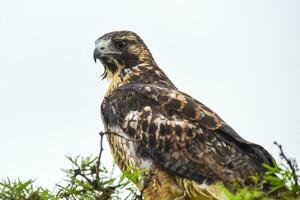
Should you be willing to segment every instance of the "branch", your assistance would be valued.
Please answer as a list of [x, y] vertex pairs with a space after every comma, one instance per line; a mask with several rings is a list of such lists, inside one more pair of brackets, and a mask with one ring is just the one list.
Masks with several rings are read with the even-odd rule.
[[103, 139], [104, 135], [110, 134], [113, 135], [120, 137], [123, 139], [128, 140], [126, 141], [139, 142], [142, 140], [140, 139], [135, 139], [127, 138], [124, 136], [114, 132], [102, 132], [102, 131], [99, 133], [100, 137], [100, 149], [98, 159], [96, 165], [96, 173], [97, 171], [96, 175], [98, 180], [99, 180], [99, 171], [101, 164], [101, 160], [103, 149], [104, 151], [103, 144]]
[[296, 173], [297, 169], [297, 164], [295, 167], [293, 164], [292, 160], [288, 158], [287, 157], [285, 153], [283, 152], [282, 145], [278, 144], [275, 140], [274, 144], [279, 148], [280, 152], [280, 154], [279, 154], [281, 158], [283, 158], [287, 163], [292, 172], [293, 179], [295, 183], [295, 186], [298, 187], [299, 185], [298, 181], [298, 177]]
[[100, 150], [98, 158], [96, 165], [96, 177], [98, 181], [100, 177], [99, 176], [100, 168], [102, 153], [104, 149], [103, 148], [103, 137], [105, 134], [105, 132], [101, 132], [99, 133], [100, 137]]

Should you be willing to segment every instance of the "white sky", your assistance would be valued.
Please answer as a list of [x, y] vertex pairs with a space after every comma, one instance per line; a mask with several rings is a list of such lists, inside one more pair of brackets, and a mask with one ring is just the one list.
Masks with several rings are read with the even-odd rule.
[[[60, 169], [70, 166], [63, 155], [89, 155], [98, 153], [98, 133], [102, 128], [99, 111], [101, 101], [108, 85], [107, 81], [101, 81], [100, 76], [103, 70], [102, 66], [94, 64], [92, 57], [95, 39], [107, 32], [126, 29], [137, 32], [144, 40], [152, 52], [157, 62], [180, 89], [190, 94], [214, 110], [244, 138], [262, 145], [273, 154], [277, 155], [277, 149], [271, 144], [275, 140], [281, 142], [289, 156], [296, 157], [300, 163], [300, 130], [299, 126], [300, 100], [300, 1], [294, 0], [253, 0], [249, 1], [233, 0], [222, 1], [198, 0], [191, 1], [177, 0], [162, 1], [158, 0], [144, 1], [140, 0], [98, 1], [53, 0], [49, 1], [33, 0], [22, 1], [10, 0], [0, 0], [0, 152], [1, 159], [0, 178], [37, 178], [37, 184], [51, 187], [63, 177]], [[109, 150], [105, 152], [106, 165], [111, 162]]]

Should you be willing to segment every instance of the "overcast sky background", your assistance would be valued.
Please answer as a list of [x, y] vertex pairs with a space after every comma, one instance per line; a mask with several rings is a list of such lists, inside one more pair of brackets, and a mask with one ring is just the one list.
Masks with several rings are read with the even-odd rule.
[[[62, 176], [61, 168], [70, 166], [64, 155], [89, 155], [98, 153], [99, 131], [103, 130], [99, 108], [108, 83], [100, 78], [103, 68], [99, 63], [95, 64], [92, 57], [95, 40], [104, 33], [116, 30], [131, 30], [137, 32], [149, 47], [157, 62], [179, 89], [188, 93], [215, 111], [243, 137], [264, 147], [274, 155], [278, 154], [277, 148], [271, 144], [275, 140], [281, 143], [289, 156], [296, 157], [300, 163], [300, 130], [299, 126], [300, 100], [300, 1], [284, 0], [219, 1], [201, 0], [187, 1], [183, 0], [155, 1], [128, 0], [110, 1], [38, 0], [0, 0], [0, 154], [1, 158], [0, 178], [37, 178], [37, 183], [51, 188]], [[104, 154], [106, 164], [111, 163], [111, 155], [107, 148]]]

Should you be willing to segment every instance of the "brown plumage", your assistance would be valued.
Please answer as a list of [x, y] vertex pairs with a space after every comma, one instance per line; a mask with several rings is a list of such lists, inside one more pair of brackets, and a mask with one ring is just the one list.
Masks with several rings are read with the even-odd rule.
[[150, 200], [163, 199], [167, 200], [176, 198], [187, 199], [224, 199], [223, 194], [218, 190], [217, 183], [222, 183], [231, 189], [234, 182], [244, 185], [251, 185], [252, 183], [249, 177], [253, 175], [260, 175], [264, 172], [263, 163], [272, 164], [272, 158], [266, 150], [260, 146], [249, 142], [242, 138], [215, 113], [197, 100], [177, 89], [155, 62], [147, 47], [137, 34], [129, 31], [121, 31], [105, 34], [96, 41], [96, 48], [94, 54], [94, 60], [99, 59], [105, 67], [104, 77], [112, 81], [101, 106], [101, 111], [106, 131], [118, 134], [108, 134], [108, 140], [120, 168], [124, 171], [128, 166], [140, 169], [144, 169], [148, 171], [146, 180], [143, 184], [137, 183], [142, 190], [145, 199]]

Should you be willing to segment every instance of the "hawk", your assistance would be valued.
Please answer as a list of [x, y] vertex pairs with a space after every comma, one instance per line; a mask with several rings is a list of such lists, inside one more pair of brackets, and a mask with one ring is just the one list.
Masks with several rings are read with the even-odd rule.
[[243, 186], [248, 186], [252, 184], [250, 176], [263, 174], [265, 170], [262, 166], [263, 162], [272, 166], [273, 159], [269, 153], [261, 146], [247, 141], [241, 137], [214, 112], [194, 98], [178, 89], [156, 63], [151, 53], [143, 41], [136, 33], [129, 31], [115, 31], [103, 35], [95, 41], [94, 60], [100, 60], [104, 67], [103, 78], [110, 80], [110, 85], [101, 104], [101, 113], [106, 132], [112, 134], [106, 134], [112, 152], [116, 157], [116, 161], [121, 170], [125, 170], [130, 167], [147, 171], [147, 177], [142, 185], [138, 184], [143, 194], [145, 200], [198, 199], [225, 199], [224, 194], [219, 189], [218, 184], [222, 184], [233, 191], [233, 184], [237, 183]]

